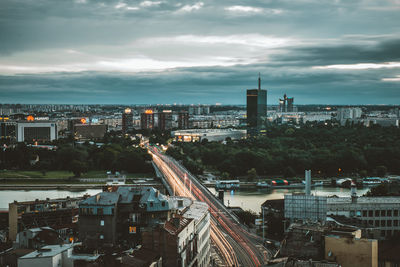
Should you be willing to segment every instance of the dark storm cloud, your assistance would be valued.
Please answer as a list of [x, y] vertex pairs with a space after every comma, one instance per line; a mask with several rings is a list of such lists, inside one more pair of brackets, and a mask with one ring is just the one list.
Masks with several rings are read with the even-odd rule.
[[[262, 73], [264, 87], [268, 89], [269, 104], [275, 104], [278, 97], [285, 92], [295, 97], [297, 103], [337, 103], [341, 104], [382, 103], [396, 103], [400, 97], [399, 82], [392, 78], [400, 76], [400, 67], [382, 66], [386, 62], [400, 62], [399, 1], [368, 0], [352, 1], [305, 0], [265, 1], [258, 0], [226, 1], [195, 1], [74, 0], [1, 0], [0, 5], [0, 102], [107, 103], [213, 103], [217, 102], [245, 104], [244, 89], [255, 87], [258, 72]], [[356, 66], [361, 63], [371, 63], [376, 68], [354, 69], [327, 69], [315, 68], [339, 64]]]

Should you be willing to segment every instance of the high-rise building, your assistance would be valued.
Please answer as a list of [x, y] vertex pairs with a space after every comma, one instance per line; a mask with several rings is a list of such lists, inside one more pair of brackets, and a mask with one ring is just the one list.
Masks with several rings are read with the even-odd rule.
[[189, 113], [185, 111], [180, 111], [178, 114], [178, 128], [181, 129], [188, 129], [189, 127]]
[[267, 90], [261, 89], [261, 79], [259, 76], [258, 81], [258, 89], [247, 89], [247, 125], [249, 130], [250, 135], [258, 133], [262, 127], [264, 123], [267, 113]]
[[155, 117], [154, 114], [153, 110], [149, 109], [147, 111], [146, 109], [144, 113], [141, 113], [141, 129], [154, 129], [155, 124], [154, 117]]
[[164, 110], [163, 112], [159, 112], [158, 115], [158, 127], [159, 129], [164, 131], [165, 130], [172, 129], [172, 111], [170, 110]]
[[124, 113], [122, 115], [122, 129], [123, 133], [125, 133], [129, 130], [133, 128], [133, 116], [132, 112], [130, 108], [126, 108], [124, 111]]
[[292, 97], [287, 97], [286, 93], [285, 95], [284, 93], [283, 99], [279, 99], [279, 108], [278, 112], [294, 112], [295, 110], [293, 105], [294, 103], [294, 98]]

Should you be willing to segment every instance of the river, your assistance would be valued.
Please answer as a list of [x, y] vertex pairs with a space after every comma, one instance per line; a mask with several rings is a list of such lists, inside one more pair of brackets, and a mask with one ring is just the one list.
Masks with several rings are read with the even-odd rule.
[[[251, 210], [257, 213], [261, 212], [261, 204], [267, 200], [276, 199], [284, 199], [284, 194], [293, 193], [299, 193], [304, 192], [304, 189], [298, 189], [262, 189], [230, 191], [225, 191], [224, 196], [224, 204], [227, 206], [233, 206], [240, 207], [245, 210]], [[346, 188], [332, 187], [321, 187], [323, 186], [314, 188], [311, 192], [313, 195], [324, 196], [331, 196], [335, 195], [343, 197], [346, 196], [350, 197], [350, 189]], [[363, 188], [357, 190], [358, 197], [364, 194], [370, 189], [368, 188]], [[208, 189], [215, 195], [216, 191], [213, 187]]]
[[[281, 199], [285, 196], [283, 194], [304, 192], [304, 189], [275, 189], [271, 190], [265, 189], [255, 189], [251, 190], [226, 191], [224, 195], [224, 204], [227, 206], [237, 206], [246, 210], [250, 210], [259, 213], [261, 204], [267, 200], [272, 199]], [[56, 190], [0, 190], [0, 209], [3, 210], [8, 209], [8, 204], [14, 200], [21, 201], [31, 201], [37, 199], [42, 200], [48, 198], [52, 199], [56, 198], [75, 197], [83, 196], [85, 194], [94, 195], [101, 191], [101, 189], [87, 189], [89, 190], [78, 191]], [[317, 187], [312, 190], [312, 194], [316, 195], [327, 196], [335, 195], [340, 196], [350, 196], [350, 189], [333, 187]], [[358, 189], [358, 195], [360, 196], [364, 194], [368, 191], [368, 187], [362, 189]], [[215, 188], [208, 188], [212, 193], [216, 194]]]

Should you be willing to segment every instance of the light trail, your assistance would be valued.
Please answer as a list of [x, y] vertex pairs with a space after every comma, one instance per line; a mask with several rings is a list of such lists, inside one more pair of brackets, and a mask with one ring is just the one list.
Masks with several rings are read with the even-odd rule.
[[[240, 266], [239, 260], [242, 266], [259, 266], [266, 260], [265, 256], [268, 251], [262, 246], [263, 239], [255, 235], [250, 233], [241, 225], [236, 217], [230, 213], [230, 211], [212, 195], [208, 189], [198, 182], [196, 178], [175, 160], [162, 154], [154, 147], [148, 147], [150, 153], [153, 157], [153, 161], [164, 175], [168, 182], [172, 187], [175, 194], [188, 197], [208, 203], [211, 216], [211, 229], [212, 227], [211, 237], [218, 250], [228, 266]], [[189, 180], [189, 190], [187, 187], [188, 185], [186, 180]]]

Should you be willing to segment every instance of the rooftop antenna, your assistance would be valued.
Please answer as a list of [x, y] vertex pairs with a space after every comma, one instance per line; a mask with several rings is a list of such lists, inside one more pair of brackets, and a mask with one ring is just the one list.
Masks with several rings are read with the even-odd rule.
[[259, 71], [258, 85], [258, 90], [261, 90], [261, 82], [260, 73]]

